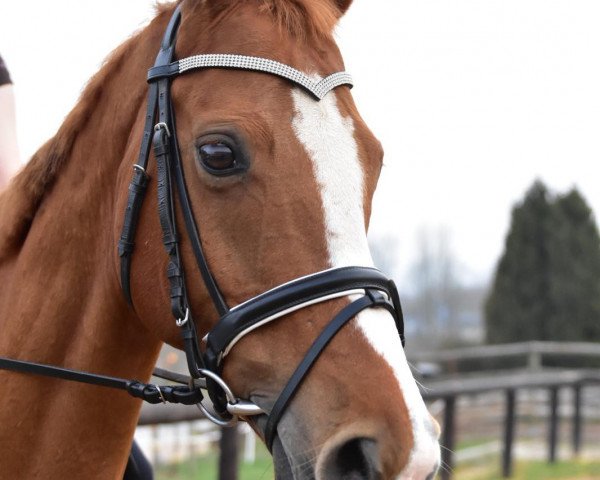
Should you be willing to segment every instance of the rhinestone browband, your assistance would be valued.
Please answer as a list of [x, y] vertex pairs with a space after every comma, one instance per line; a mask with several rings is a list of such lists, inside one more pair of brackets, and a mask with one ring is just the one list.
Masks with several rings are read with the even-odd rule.
[[161, 77], [174, 76], [193, 69], [212, 68], [226, 68], [265, 72], [290, 80], [308, 91], [320, 100], [331, 90], [342, 85], [353, 86], [352, 76], [346, 72], [333, 73], [318, 81], [312, 80], [309, 76], [294, 68], [277, 61], [259, 57], [231, 54], [202, 54], [188, 57], [172, 63], [165, 67], [152, 68], [149, 72], [148, 80], [155, 80]]

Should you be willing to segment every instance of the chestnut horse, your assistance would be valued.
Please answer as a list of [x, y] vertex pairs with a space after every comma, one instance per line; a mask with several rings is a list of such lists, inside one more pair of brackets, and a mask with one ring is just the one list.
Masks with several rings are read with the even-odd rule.
[[[80, 99], [55, 136], [41, 148], [0, 197], [0, 355], [121, 377], [148, 380], [163, 342], [183, 346], [169, 308], [170, 285], [164, 274], [167, 262], [155, 203], [149, 199], [157, 196], [156, 162], [149, 162], [149, 198], [142, 204], [131, 267], [131, 306], [121, 293], [116, 245], [120, 237], [131, 172], [145, 124], [146, 75], [176, 5], [166, 5], [148, 26], [118, 48], [88, 84]], [[373, 266], [366, 239], [372, 199], [382, 164], [382, 148], [360, 117], [346, 85], [333, 89], [320, 102], [289, 80], [260, 72], [209, 68], [174, 79], [171, 92], [187, 186], [209, 266], [228, 305], [235, 305], [292, 279], [333, 268], [352, 265]], [[276, 478], [315, 479], [431, 479], [439, 463], [438, 429], [425, 407], [407, 363], [392, 315], [382, 307], [363, 310], [335, 336], [317, 361], [280, 420], [273, 450]], [[0, 398], [0, 477], [9, 479], [122, 478], [142, 402], [121, 392], [45, 377], [0, 371], [3, 388]], [[264, 57], [289, 65], [315, 79], [344, 69], [331, 31], [352, 0], [185, 0], [178, 3], [182, 13], [174, 58], [209, 52]], [[310, 345], [331, 319], [352, 300], [344, 296], [309, 306], [259, 328], [240, 339], [228, 355], [222, 375], [239, 398], [250, 400], [268, 412]], [[197, 270], [190, 240], [181, 234], [181, 257], [188, 270], [188, 294], [200, 339], [219, 319]], [[244, 166], [228, 175], [214, 175], [231, 162]], [[258, 416], [247, 419], [261, 437], [265, 426]]]

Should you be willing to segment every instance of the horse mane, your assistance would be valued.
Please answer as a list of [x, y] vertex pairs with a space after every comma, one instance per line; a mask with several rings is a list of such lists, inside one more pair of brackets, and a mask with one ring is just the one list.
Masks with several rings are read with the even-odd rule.
[[[69, 159], [72, 149], [80, 133], [85, 129], [104, 93], [109, 80], [123, 65], [135, 47], [138, 38], [145, 28], [134, 34], [107, 56], [98, 72], [92, 76], [85, 86], [75, 106], [66, 117], [56, 134], [43, 145], [12, 180], [4, 191], [0, 193], [0, 260], [23, 243], [38, 209], [49, 192]], [[158, 19], [173, 6], [158, 6], [157, 7], [158, 16], [150, 23], [155, 26]]]

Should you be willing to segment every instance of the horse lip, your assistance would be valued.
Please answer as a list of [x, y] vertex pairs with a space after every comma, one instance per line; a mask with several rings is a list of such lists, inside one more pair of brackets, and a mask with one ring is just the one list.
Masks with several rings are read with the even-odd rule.
[[[295, 480], [290, 460], [286, 452], [279, 435], [276, 435], [273, 441], [272, 450], [272, 455], [275, 473], [275, 480]], [[264, 438], [264, 433], [267, 421], [268, 421], [268, 415], [264, 414], [265, 415], [259, 415], [247, 420], [252, 423]]]
[[272, 402], [268, 401], [266, 397], [258, 394], [250, 394], [247, 400], [261, 408], [264, 413], [256, 415], [250, 417], [246, 417], [246, 421], [251, 424], [254, 424], [261, 435], [264, 439], [264, 433], [267, 421], [268, 421], [268, 416], [273, 404]]
[[287, 455], [280, 438], [277, 435], [273, 442], [273, 449], [272, 453], [275, 473], [275, 480], [295, 480], [290, 460]]
[[254, 425], [256, 431], [264, 438], [264, 433], [267, 421], [268, 421], [268, 414], [261, 414], [250, 417], [245, 418], [246, 422], [251, 425]]
[[[313, 468], [302, 468], [300, 473], [294, 474], [293, 459], [289, 457], [287, 452], [279, 435], [276, 433], [272, 447], [272, 455], [275, 473], [275, 480], [315, 480], [315, 474]], [[247, 419], [248, 423], [252, 424], [264, 439], [265, 428], [268, 420], [268, 414], [261, 414]], [[265, 405], [265, 398], [251, 395], [250, 400], [260, 406], [266, 412], [270, 411], [271, 405]]]

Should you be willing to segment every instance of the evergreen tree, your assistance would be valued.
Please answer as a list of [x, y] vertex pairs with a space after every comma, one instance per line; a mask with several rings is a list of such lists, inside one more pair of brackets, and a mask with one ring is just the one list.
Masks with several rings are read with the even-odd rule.
[[550, 334], [552, 339], [570, 341], [600, 340], [600, 236], [591, 210], [578, 190], [574, 189], [556, 200], [555, 207], [558, 221], [555, 229], [550, 251], [551, 265], [550, 290], [553, 301], [554, 312], [549, 321]]
[[538, 180], [528, 191], [523, 202], [513, 209], [511, 227], [506, 240], [505, 251], [498, 265], [491, 293], [486, 304], [486, 322], [488, 343], [498, 343], [546, 339], [545, 324], [552, 310], [549, 284], [550, 264], [549, 256], [550, 242], [554, 221], [554, 214], [548, 189]]
[[537, 180], [527, 193], [524, 201], [513, 209], [511, 226], [506, 242], [505, 251], [499, 263], [491, 292], [486, 304], [486, 321], [488, 342], [495, 343], [535, 340], [600, 340], [600, 237], [590, 209], [581, 195], [575, 189], [563, 196], [553, 197], [542, 183]]

